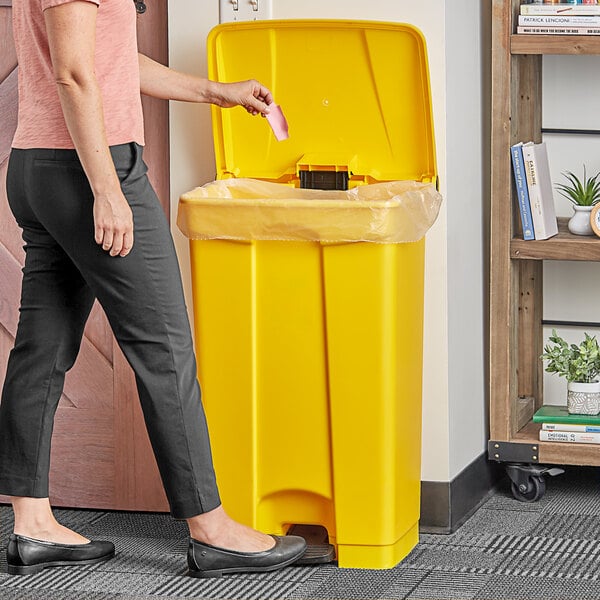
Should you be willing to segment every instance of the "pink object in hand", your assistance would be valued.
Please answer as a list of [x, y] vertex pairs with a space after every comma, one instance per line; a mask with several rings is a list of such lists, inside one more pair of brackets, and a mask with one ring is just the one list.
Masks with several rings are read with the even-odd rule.
[[288, 128], [288, 124], [280, 106], [272, 102], [269, 106], [270, 111], [266, 116], [267, 120], [269, 123], [277, 140], [281, 141], [289, 138]]

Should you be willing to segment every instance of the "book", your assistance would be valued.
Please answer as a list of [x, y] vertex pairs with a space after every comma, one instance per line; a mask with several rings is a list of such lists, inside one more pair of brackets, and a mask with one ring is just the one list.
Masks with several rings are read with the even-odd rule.
[[518, 22], [518, 26], [542, 26], [565, 27], [593, 27], [600, 26], [600, 15], [596, 16], [583, 16], [547, 15], [519, 15]]
[[532, 219], [531, 210], [524, 165], [522, 149], [522, 142], [511, 146], [511, 155], [515, 182], [517, 194], [517, 201], [521, 217], [522, 228], [524, 240], [531, 240], [535, 239], [534, 230]]
[[566, 405], [544, 405], [537, 410], [533, 416], [533, 421], [541, 423], [583, 424], [588, 425], [600, 425], [600, 415], [590, 415], [572, 414], [568, 412]]
[[589, 16], [593, 16], [600, 15], [600, 5], [584, 5], [562, 4], [545, 5], [543, 4], [532, 4], [526, 5], [522, 4], [520, 7], [520, 15], [566, 15]]
[[554, 204], [553, 192], [546, 147], [544, 142], [537, 144], [529, 142], [522, 145], [522, 149], [534, 231], [536, 241], [550, 238], [558, 233], [558, 228]]
[[539, 440], [542, 441], [557, 442], [580, 443], [589, 443], [596, 444], [600, 443], [600, 433], [584, 433], [557, 431], [548, 431], [540, 430], [539, 435]]
[[542, 35], [600, 35], [600, 27], [553, 27], [521, 26], [517, 26], [517, 34]]
[[549, 431], [577, 432], [590, 433], [600, 433], [600, 425], [573, 424], [561, 423], [542, 423], [542, 430]]

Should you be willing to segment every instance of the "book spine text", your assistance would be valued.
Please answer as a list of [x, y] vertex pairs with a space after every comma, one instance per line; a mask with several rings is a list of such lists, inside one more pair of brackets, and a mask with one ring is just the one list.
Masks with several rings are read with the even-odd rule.
[[600, 26], [600, 16], [574, 16], [552, 15], [519, 15], [518, 26], [543, 26], [566, 27], [593, 27]]
[[591, 443], [595, 444], [600, 443], [600, 433], [562, 432], [564, 431], [550, 431], [540, 430], [539, 435], [540, 441], [558, 442], [577, 443]]
[[575, 432], [584, 433], [600, 433], [600, 426], [598, 425], [572, 424], [562, 423], [542, 423], [542, 430], [549, 431]]
[[563, 27], [536, 27], [520, 26], [516, 28], [518, 34], [543, 35], [600, 35], [600, 27], [593, 28], [585, 27], [575, 27], [571, 28]]
[[534, 230], [532, 219], [529, 195], [527, 185], [521, 144], [517, 144], [511, 147], [511, 154], [515, 181], [517, 193], [517, 199], [520, 213], [524, 240], [531, 240], [535, 239]]

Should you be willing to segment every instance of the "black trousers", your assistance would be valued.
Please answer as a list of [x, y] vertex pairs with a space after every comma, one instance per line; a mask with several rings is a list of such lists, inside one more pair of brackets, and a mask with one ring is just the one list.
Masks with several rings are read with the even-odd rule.
[[111, 257], [94, 242], [93, 195], [75, 150], [12, 149], [8, 167], [7, 190], [10, 207], [23, 231], [26, 252], [18, 330], [8, 364], [0, 406], [0, 494], [47, 498], [50, 449], [54, 415], [63, 387], [65, 374], [72, 366], [78, 353], [84, 327], [95, 298], [101, 303], [118, 342], [135, 373], [144, 416], [173, 516], [184, 519], [214, 509], [220, 504], [212, 463], [209, 438], [196, 375], [196, 365], [176, 254], [167, 222], [155, 193], [148, 180], [140, 146], [133, 143], [110, 148], [125, 197], [132, 208], [134, 223], [134, 247], [126, 257]]

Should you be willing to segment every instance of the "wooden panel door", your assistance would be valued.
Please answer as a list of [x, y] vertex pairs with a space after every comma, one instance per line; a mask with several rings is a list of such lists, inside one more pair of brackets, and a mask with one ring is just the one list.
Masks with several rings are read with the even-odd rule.
[[[68, 375], [56, 415], [52, 451], [50, 497], [55, 506], [163, 511], [169, 510], [144, 426], [132, 372], [115, 342], [103, 311], [96, 302], [86, 328], [80, 353], [75, 365]], [[4, 379], [8, 355], [13, 344], [17, 325], [22, 263], [24, 259], [21, 235], [7, 204], [5, 182], [8, 157], [17, 119], [17, 62], [11, 32], [11, 0], [0, 0], [0, 382]], [[143, 98], [148, 123], [145, 158], [150, 168], [150, 177], [168, 214], [169, 175], [168, 166], [168, 109], [165, 102]], [[145, 15], [138, 17], [141, 50], [163, 63], [167, 58], [167, 0], [155, 0]]]

